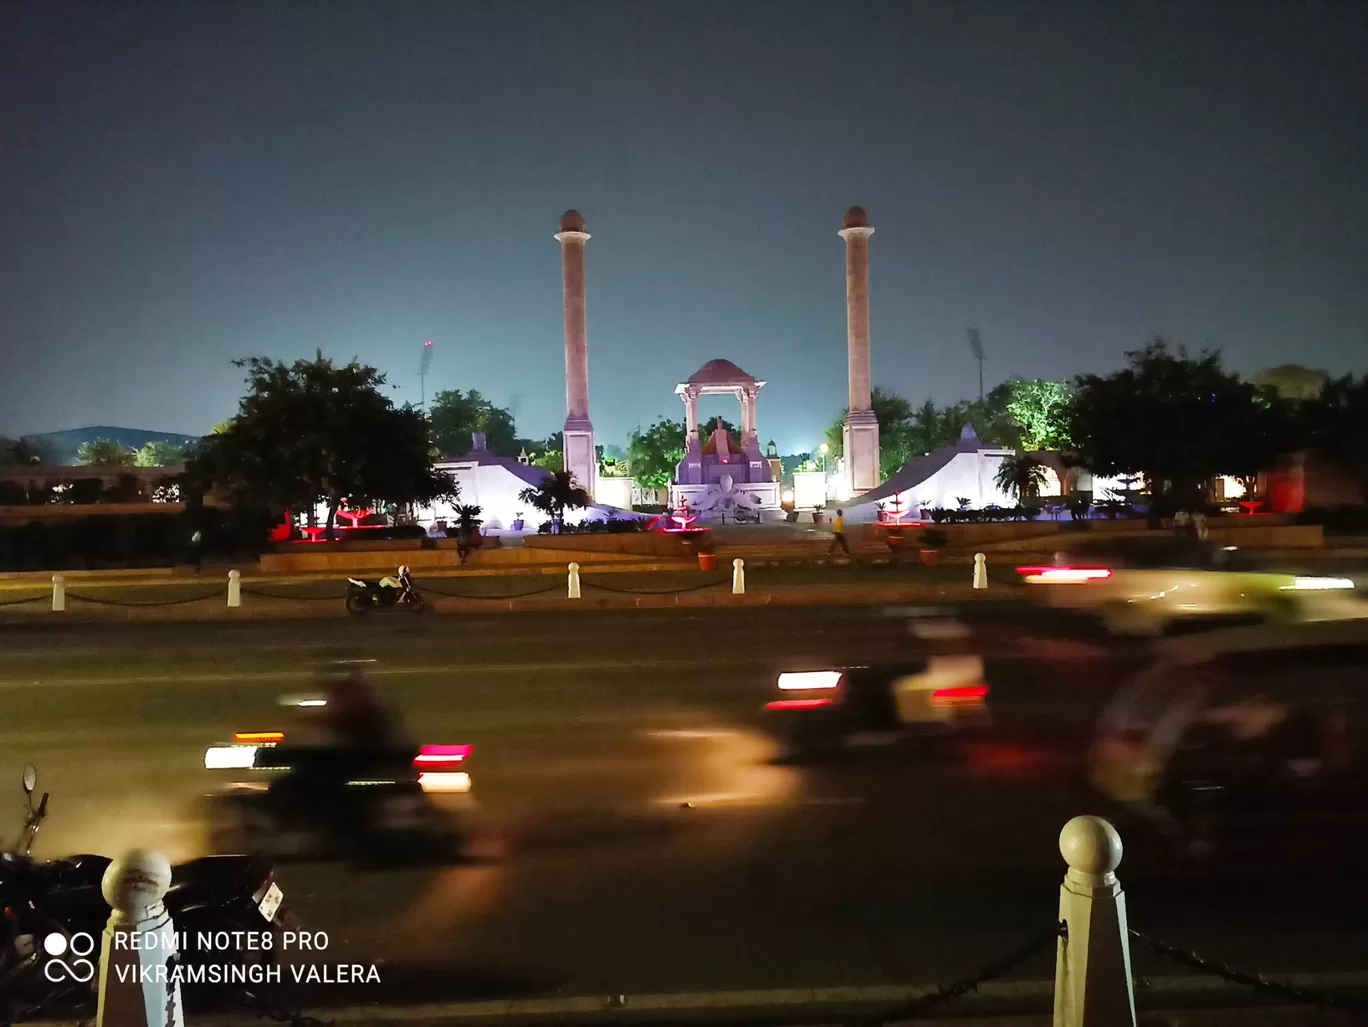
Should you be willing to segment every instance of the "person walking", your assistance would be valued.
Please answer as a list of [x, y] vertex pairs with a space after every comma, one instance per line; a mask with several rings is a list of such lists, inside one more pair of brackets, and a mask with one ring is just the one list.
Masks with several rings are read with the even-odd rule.
[[849, 557], [851, 553], [844, 532], [844, 523], [843, 510], [838, 509], [833, 524], [833, 538], [828, 551], [828, 555], [833, 555], [838, 547]]

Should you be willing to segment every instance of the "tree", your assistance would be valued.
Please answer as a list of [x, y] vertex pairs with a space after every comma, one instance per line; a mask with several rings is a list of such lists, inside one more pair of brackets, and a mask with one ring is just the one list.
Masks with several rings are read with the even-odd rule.
[[1172, 349], [1164, 339], [1157, 339], [1142, 349], [1126, 353], [1129, 367], [1110, 376], [1078, 375], [1066, 427], [1078, 463], [1097, 475], [1143, 474], [1153, 495], [1172, 494], [1183, 500], [1195, 499], [1205, 482], [1218, 474], [1245, 474], [1268, 467], [1278, 454], [1280, 409], [1257, 401], [1254, 387], [1223, 369], [1219, 351], [1204, 351], [1191, 358], [1182, 346]]
[[1254, 386], [1265, 392], [1290, 401], [1305, 401], [1320, 399], [1324, 389], [1331, 380], [1328, 372], [1293, 364], [1288, 364], [1266, 369], [1257, 373], [1253, 379]]
[[239, 506], [278, 513], [326, 502], [328, 510], [326, 525], [330, 532], [342, 501], [426, 502], [455, 492], [454, 481], [432, 467], [430, 426], [423, 413], [410, 407], [396, 408], [381, 390], [386, 378], [375, 369], [354, 361], [338, 367], [320, 353], [312, 360], [299, 360], [290, 365], [259, 357], [234, 362], [247, 370], [248, 394], [241, 400], [240, 411], [224, 431], [209, 436], [188, 466], [189, 479], [202, 490], [212, 486], [223, 490]]
[[220, 421], [215, 424], [211, 430], [211, 434], [221, 434], [229, 430], [234, 422], [235, 418], [229, 418]]
[[628, 443], [628, 458], [633, 478], [644, 488], [662, 488], [668, 485], [674, 477], [676, 467], [685, 456], [686, 434], [684, 422], [665, 419], [659, 419], [644, 431], [635, 430], [630, 433]]
[[173, 466], [183, 463], [185, 459], [185, 454], [183, 448], [164, 440], [150, 441], [135, 453], [134, 464], [139, 467], [164, 467]]
[[1044, 465], [1036, 459], [1026, 454], [1017, 454], [1003, 459], [995, 475], [995, 484], [1004, 492], [1015, 497], [1019, 503], [1038, 496], [1047, 479]]
[[516, 435], [513, 416], [507, 409], [498, 407], [474, 389], [464, 393], [460, 389], [437, 392], [430, 406], [430, 418], [437, 447], [443, 456], [463, 455], [471, 450], [473, 433], [483, 433], [486, 437], [486, 448], [493, 454], [508, 457], [517, 457], [520, 449]]
[[134, 466], [135, 452], [114, 440], [104, 439], [97, 439], [81, 443], [77, 451], [77, 457], [79, 464], [87, 466]]
[[569, 509], [583, 509], [591, 501], [586, 491], [578, 486], [572, 474], [564, 470], [549, 473], [539, 486], [524, 488], [519, 494], [519, 500], [549, 515], [556, 524], [562, 523], [565, 511]]
[[1067, 383], [1057, 381], [1010, 379], [1008, 383], [1011, 392], [1005, 409], [1020, 431], [1020, 448], [1027, 450], [1062, 450], [1069, 444], [1067, 424], [1070, 395]]
[[24, 439], [15, 439], [0, 435], [0, 466], [19, 466], [39, 464], [43, 462], [42, 453], [38, 447]]
[[1298, 420], [1303, 435], [1313, 450], [1336, 467], [1353, 476], [1363, 488], [1368, 489], [1368, 450], [1362, 443], [1368, 436], [1368, 374], [1358, 377], [1347, 375], [1327, 382], [1323, 388], [1318, 402], [1303, 404], [1298, 413]]

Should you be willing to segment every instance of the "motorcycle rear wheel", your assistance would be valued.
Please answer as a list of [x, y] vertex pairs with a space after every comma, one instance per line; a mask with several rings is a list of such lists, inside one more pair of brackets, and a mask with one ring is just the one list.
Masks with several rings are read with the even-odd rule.
[[366, 614], [374, 604], [373, 600], [365, 594], [354, 592], [347, 595], [345, 601], [347, 610], [351, 615], [360, 616]]

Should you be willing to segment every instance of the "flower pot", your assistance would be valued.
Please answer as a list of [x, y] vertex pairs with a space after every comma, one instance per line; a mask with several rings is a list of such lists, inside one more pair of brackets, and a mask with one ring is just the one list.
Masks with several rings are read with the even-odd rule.
[[813, 512], [812, 517], [813, 523], [822, 523], [823, 515], [819, 512]]
[[933, 566], [937, 564], [939, 555], [939, 550], [934, 548], [921, 548], [920, 553], [921, 561], [924, 566]]
[[519, 518], [512, 521], [511, 526], [511, 530], [517, 532], [522, 532], [524, 524], [524, 519]]
[[891, 533], [886, 538], [887, 544], [890, 549], [894, 549], [902, 546], [903, 538], [899, 535]]
[[697, 554], [700, 569], [705, 571], [710, 570], [714, 570], [716, 566], [716, 555], [713, 553], [705, 553], [701, 552]]

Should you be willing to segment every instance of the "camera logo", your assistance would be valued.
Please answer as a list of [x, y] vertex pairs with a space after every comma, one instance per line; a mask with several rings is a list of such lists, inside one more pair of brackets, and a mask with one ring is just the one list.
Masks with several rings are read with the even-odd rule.
[[[94, 936], [84, 932], [73, 933], [70, 938], [57, 932], [47, 934], [43, 940], [43, 948], [49, 957], [44, 965], [43, 972], [48, 982], [57, 983], [67, 979], [81, 984], [90, 982], [95, 974], [95, 965], [88, 957], [94, 952]], [[69, 954], [75, 958], [69, 963], [60, 957]]]

